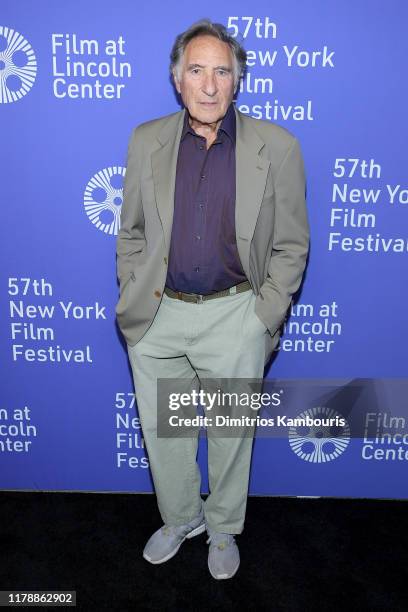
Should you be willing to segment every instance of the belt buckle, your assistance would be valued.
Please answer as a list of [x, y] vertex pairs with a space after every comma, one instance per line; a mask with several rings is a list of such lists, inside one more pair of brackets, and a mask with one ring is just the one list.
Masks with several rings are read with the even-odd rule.
[[204, 296], [201, 294], [197, 294], [197, 296], [196, 303], [198, 304], [202, 304], [204, 300]]

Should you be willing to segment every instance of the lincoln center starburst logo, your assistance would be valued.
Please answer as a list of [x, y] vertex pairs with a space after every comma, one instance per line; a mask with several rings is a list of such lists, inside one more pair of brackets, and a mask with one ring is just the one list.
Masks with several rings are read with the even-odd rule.
[[4, 26], [0, 26], [0, 103], [9, 103], [17, 101], [27, 94], [33, 85], [36, 77], [37, 67], [37, 61], [32, 47], [22, 35], [10, 28]]
[[290, 446], [297, 456], [306, 461], [314, 463], [322, 463], [332, 461], [341, 455], [348, 446], [350, 437], [350, 429], [346, 420], [344, 419], [345, 425], [336, 425], [335, 422], [344, 418], [337, 411], [327, 407], [315, 407], [306, 410], [300, 414], [297, 418], [302, 419], [309, 423], [301, 426], [291, 426], [289, 429], [289, 440]]
[[84, 195], [84, 205], [86, 213], [88, 217], [95, 227], [107, 234], [113, 235], [117, 235], [120, 224], [120, 215], [123, 196], [123, 180], [126, 168], [118, 166], [106, 168], [98, 172], [91, 178], [86, 187]]

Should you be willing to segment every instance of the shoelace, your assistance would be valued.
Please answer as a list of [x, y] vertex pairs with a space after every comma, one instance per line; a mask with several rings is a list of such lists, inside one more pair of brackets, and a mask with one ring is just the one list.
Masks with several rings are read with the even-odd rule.
[[191, 529], [185, 526], [181, 526], [164, 525], [161, 529], [164, 535], [168, 536], [175, 535], [186, 535]]
[[[191, 530], [195, 528], [188, 524], [186, 525], [175, 526], [173, 525], [168, 525], [164, 524], [161, 528], [162, 533], [167, 536], [176, 535], [181, 536], [179, 535], [184, 536], [188, 534]], [[201, 516], [201, 520], [203, 516], [203, 514], [202, 513]]]
[[218, 533], [216, 534], [210, 534], [207, 540], [207, 544], [211, 543], [215, 546], [220, 550], [224, 550], [228, 546], [233, 544], [235, 540], [233, 534], [226, 534]]
[[168, 526], [164, 525], [161, 529], [164, 535], [168, 536], [172, 534], [173, 531], [174, 533], [174, 527], [170, 526]]

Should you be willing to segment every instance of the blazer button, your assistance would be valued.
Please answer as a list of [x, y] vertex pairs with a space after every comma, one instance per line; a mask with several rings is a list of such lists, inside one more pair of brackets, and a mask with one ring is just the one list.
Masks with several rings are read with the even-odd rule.
[[154, 291], [154, 295], [157, 297], [161, 297], [161, 292], [159, 290], [155, 290], [157, 291]]
[[167, 266], [167, 257], [164, 257], [164, 262]]

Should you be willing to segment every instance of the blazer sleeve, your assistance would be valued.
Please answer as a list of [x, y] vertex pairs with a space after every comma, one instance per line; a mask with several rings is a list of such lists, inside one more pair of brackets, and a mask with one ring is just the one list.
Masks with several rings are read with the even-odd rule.
[[310, 233], [305, 200], [305, 178], [303, 161], [298, 141], [294, 138], [277, 172], [274, 183], [275, 193], [275, 217], [272, 250], [267, 277], [260, 289], [261, 298], [267, 302], [269, 330], [272, 335], [279, 329], [283, 322], [288, 308], [291, 303], [293, 295], [299, 288], [306, 263]]
[[141, 192], [141, 174], [143, 154], [142, 147], [142, 141], [139, 128], [135, 128], [132, 133], [128, 146], [127, 159], [127, 164], [124, 183], [123, 196], [123, 200], [120, 219], [120, 228], [118, 234], [116, 247], [117, 263], [117, 274], [122, 288], [126, 279], [130, 278], [134, 268], [135, 259], [137, 255], [143, 248], [145, 244], [145, 239], [144, 228], [145, 224], [143, 210]]

